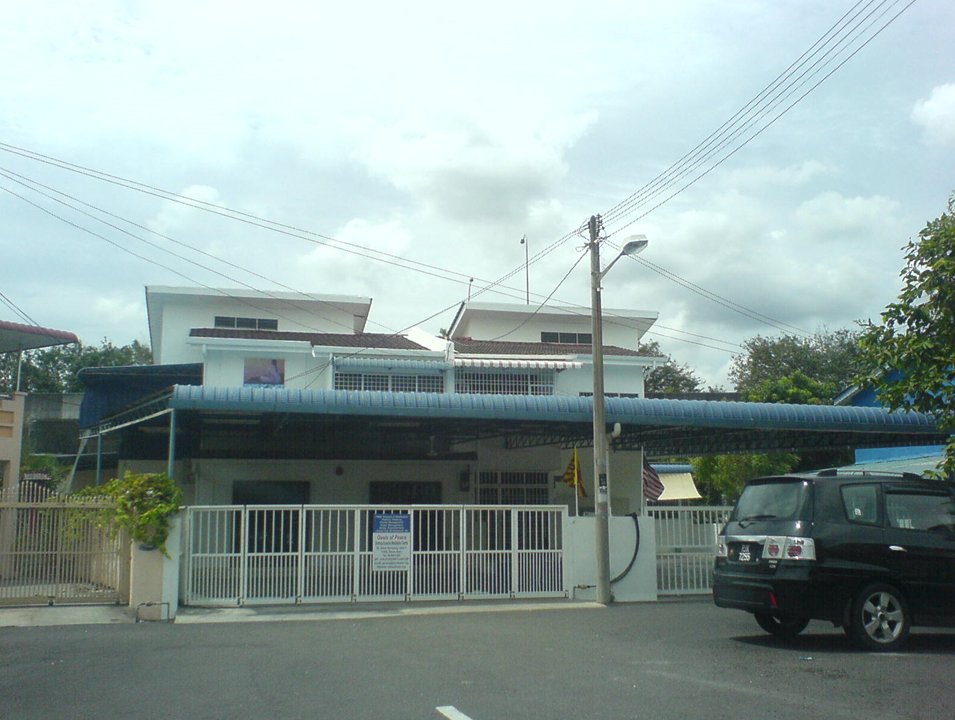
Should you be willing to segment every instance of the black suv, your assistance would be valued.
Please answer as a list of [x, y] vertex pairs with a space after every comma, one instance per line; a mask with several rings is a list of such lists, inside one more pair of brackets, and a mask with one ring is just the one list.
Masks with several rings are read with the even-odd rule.
[[955, 626], [955, 483], [927, 480], [911, 474], [844, 473], [830, 470], [817, 473], [762, 478], [748, 482], [720, 536], [714, 573], [713, 596], [717, 606], [751, 611], [761, 628], [781, 639], [792, 639], [813, 619], [831, 621], [865, 649], [894, 650], [906, 640], [911, 626]]

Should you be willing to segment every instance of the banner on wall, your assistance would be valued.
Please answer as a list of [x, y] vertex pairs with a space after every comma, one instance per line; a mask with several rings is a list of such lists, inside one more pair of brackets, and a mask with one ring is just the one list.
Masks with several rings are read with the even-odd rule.
[[246, 358], [244, 362], [244, 385], [256, 385], [279, 386], [284, 385], [285, 373], [285, 359], [278, 359]]

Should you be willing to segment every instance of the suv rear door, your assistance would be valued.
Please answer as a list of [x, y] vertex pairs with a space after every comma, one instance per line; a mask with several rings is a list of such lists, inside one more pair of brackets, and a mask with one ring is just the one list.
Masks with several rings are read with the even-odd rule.
[[912, 611], [920, 622], [932, 624], [932, 620], [955, 619], [955, 498], [947, 485], [934, 488], [924, 485], [911, 486], [899, 483], [884, 485], [886, 525], [885, 535], [888, 565], [895, 576], [903, 583]]

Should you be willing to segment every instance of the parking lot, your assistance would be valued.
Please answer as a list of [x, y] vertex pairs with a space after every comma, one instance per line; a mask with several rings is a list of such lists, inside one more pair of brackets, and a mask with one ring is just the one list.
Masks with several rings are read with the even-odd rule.
[[298, 615], [294, 611], [272, 616], [260, 612], [215, 617], [188, 616], [195, 622], [85, 625], [0, 628], [0, 718], [32, 719], [66, 715], [72, 718], [430, 718], [454, 715], [479, 720], [527, 718], [799, 718], [935, 718], [955, 716], [955, 691], [950, 680], [955, 654], [955, 632], [917, 631], [903, 653], [866, 654], [851, 647], [840, 630], [814, 622], [792, 647], [776, 645], [745, 613], [718, 609], [701, 599], [611, 606], [528, 606], [499, 604], [482, 607], [401, 606], [383, 612], [355, 607]]

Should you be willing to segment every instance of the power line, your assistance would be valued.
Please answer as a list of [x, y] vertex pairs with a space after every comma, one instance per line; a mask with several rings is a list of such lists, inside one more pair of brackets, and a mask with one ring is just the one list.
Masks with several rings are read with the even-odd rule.
[[[635, 213], [730, 145], [734, 140], [754, 126], [832, 62], [832, 57], [817, 68], [822, 59], [818, 60], [796, 78], [802, 82], [793, 83], [772, 97], [773, 104], [760, 108], [756, 116], [747, 120], [714, 146], [713, 142], [737, 124], [734, 117], [666, 171], [608, 212], [607, 222], [619, 221]], [[772, 118], [707, 168], [645, 211], [613, 230], [610, 235], [618, 233], [637, 222], [687, 189], [716, 169], [768, 129], [864, 48], [913, 4], [916, 0], [910, 0], [907, 4], [820, 79]], [[885, 8], [848, 42], [853, 41], [888, 13], [890, 7]], [[883, 0], [849, 31], [854, 33], [863, 23], [874, 15], [888, 0]], [[836, 51], [832, 48], [822, 56], [827, 58]], [[845, 47], [839, 47], [838, 52], [844, 53]], [[893, 6], [900, 0], [892, 0]]]
[[[832, 38], [826, 39], [841, 23], [844, 27], [846, 19], [862, 2], [857, 3], [807, 51], [783, 73], [717, 130], [648, 184], [609, 210], [604, 216], [608, 224], [632, 214], [693, 172], [709, 159], [723, 151], [737, 138], [753, 127], [827, 66], [854, 41], [888, 13], [899, 0], [893, 0], [888, 7], [884, 7], [889, 0], [883, 0], [872, 9], [873, 2], [866, 3], [866, 7], [854, 14], [847, 22], [854, 22], [868, 9], [867, 14], [860, 20], [827, 51], [791, 82], [784, 84], [792, 77], [794, 72], [831, 42]], [[859, 52], [916, 1], [911, 0], [819, 80], [764, 125], [701, 173], [637, 217], [613, 230], [612, 235], [635, 223], [713, 171], [772, 125]], [[859, 30], [867, 20], [867, 26]]]

